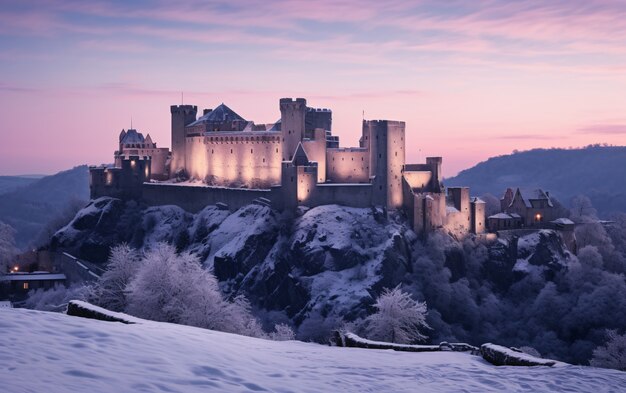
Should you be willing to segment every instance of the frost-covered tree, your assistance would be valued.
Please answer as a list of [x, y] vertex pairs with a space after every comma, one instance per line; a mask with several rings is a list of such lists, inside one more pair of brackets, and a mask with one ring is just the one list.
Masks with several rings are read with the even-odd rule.
[[606, 344], [595, 349], [589, 365], [596, 367], [608, 368], [626, 371], [626, 334], [620, 335], [614, 330], [608, 330], [606, 334], [608, 339]]
[[160, 243], [146, 252], [135, 276], [127, 286], [128, 312], [133, 315], [148, 319], [182, 324], [246, 335], [260, 337], [265, 336], [259, 324], [251, 313], [249, 302], [242, 296], [238, 296], [231, 302], [224, 300], [220, 292], [215, 276], [203, 268], [195, 255], [185, 252], [178, 254], [172, 245]]
[[125, 244], [121, 244], [111, 249], [110, 256], [108, 261], [107, 270], [98, 281], [93, 290], [90, 299], [95, 304], [113, 311], [123, 311], [127, 305], [126, 288], [132, 279], [136, 274], [142, 261], [139, 257], [136, 251]]
[[393, 289], [385, 289], [378, 298], [375, 304], [376, 312], [368, 317], [365, 321], [366, 325], [366, 334], [368, 338], [376, 340], [397, 343], [410, 343], [423, 340], [427, 337], [419, 332], [419, 328], [429, 328], [426, 322], [427, 307], [425, 302], [418, 302], [412, 299], [409, 294], [397, 287]]
[[28, 297], [24, 304], [26, 308], [45, 311], [55, 311], [60, 312], [65, 310], [69, 301], [72, 300], [86, 300], [89, 292], [90, 292], [89, 287], [81, 284], [79, 284], [68, 287], [61, 285], [56, 285], [52, 288], [46, 290], [40, 289], [29, 291]]
[[15, 244], [15, 230], [11, 226], [0, 221], [0, 274], [6, 272], [9, 264], [14, 256], [16, 255], [17, 251]]
[[295, 334], [293, 330], [289, 325], [285, 324], [276, 324], [274, 327], [274, 332], [270, 333], [269, 336], [272, 340], [277, 341], [287, 341], [295, 339]]
[[592, 220], [597, 219], [597, 210], [593, 206], [591, 200], [587, 196], [583, 195], [578, 195], [572, 199], [570, 213], [571, 211], [571, 219], [577, 222], [584, 222]]

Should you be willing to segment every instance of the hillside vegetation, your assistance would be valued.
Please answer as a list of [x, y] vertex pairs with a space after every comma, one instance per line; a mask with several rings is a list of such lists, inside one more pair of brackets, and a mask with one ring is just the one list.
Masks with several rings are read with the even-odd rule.
[[500, 198], [507, 187], [520, 187], [525, 189], [540, 188], [548, 191], [565, 205], [569, 205], [571, 198], [581, 194], [588, 196], [601, 217], [607, 217], [616, 212], [626, 212], [626, 147], [620, 146], [594, 146], [581, 149], [537, 149], [495, 157], [489, 159], [461, 172], [456, 176], [445, 180], [445, 186], [469, 186], [473, 195], [492, 194]]
[[72, 169], [38, 179], [1, 195], [0, 210], [0, 221], [10, 225], [16, 230], [16, 243], [19, 248], [31, 247], [40, 238], [52, 221], [56, 220], [66, 212], [73, 205], [84, 205], [89, 198], [88, 173], [87, 165], [82, 165]]

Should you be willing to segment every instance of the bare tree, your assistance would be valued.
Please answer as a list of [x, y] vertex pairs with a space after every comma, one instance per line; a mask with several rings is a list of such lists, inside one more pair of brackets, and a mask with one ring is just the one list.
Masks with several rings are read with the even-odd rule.
[[570, 211], [572, 220], [579, 222], [586, 222], [597, 219], [597, 211], [593, 206], [591, 200], [587, 196], [583, 195], [578, 195], [572, 199], [571, 203], [571, 207]]
[[397, 287], [393, 289], [385, 289], [379, 297], [374, 305], [377, 311], [365, 320], [367, 338], [394, 343], [410, 343], [423, 340], [427, 337], [419, 332], [419, 328], [428, 328], [425, 319], [427, 312], [427, 307], [425, 302], [418, 302], [412, 299], [409, 294]]

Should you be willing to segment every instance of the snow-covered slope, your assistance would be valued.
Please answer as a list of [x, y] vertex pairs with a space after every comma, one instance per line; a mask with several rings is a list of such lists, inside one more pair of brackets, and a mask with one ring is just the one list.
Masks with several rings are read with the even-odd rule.
[[61, 314], [15, 309], [0, 309], [0, 365], [0, 391], [9, 393], [30, 392], [193, 392], [197, 391], [232, 392], [264, 391], [283, 392], [354, 392], [481, 391], [531, 391], [612, 392], [626, 391], [626, 373], [580, 366], [536, 367], [494, 367], [475, 355], [450, 352], [413, 353], [364, 349], [330, 347], [302, 342], [274, 342], [183, 326], [148, 321], [130, 325], [79, 318]]

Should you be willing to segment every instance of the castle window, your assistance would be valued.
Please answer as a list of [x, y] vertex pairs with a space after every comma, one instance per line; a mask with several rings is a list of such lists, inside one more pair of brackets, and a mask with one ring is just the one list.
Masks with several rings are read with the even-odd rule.
[[214, 154], [214, 149], [211, 149], [211, 154]]
[[232, 150], [231, 148], [230, 153], [233, 154], [233, 149]]
[[265, 163], [265, 158], [263, 158], [263, 163]]
[[251, 154], [253, 154], [253, 149], [249, 150], [251, 151]]
[[395, 152], [395, 156], [397, 157], [397, 152]]
[[379, 157], [377, 158], [381, 159], [382, 158], [382, 154], [379, 154]]
[[278, 153], [278, 148], [276, 148], [276, 153]]
[[294, 181], [294, 177], [292, 176], [291, 178], [291, 182], [293, 182]]

